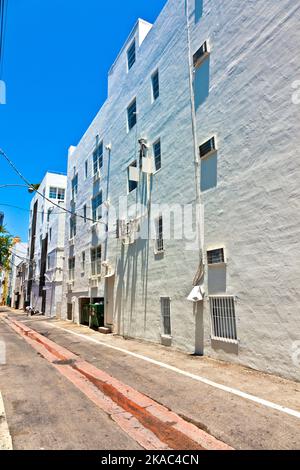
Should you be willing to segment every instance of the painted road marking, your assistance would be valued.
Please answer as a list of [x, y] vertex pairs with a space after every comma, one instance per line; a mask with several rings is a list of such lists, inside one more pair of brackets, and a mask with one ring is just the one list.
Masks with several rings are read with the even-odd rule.
[[9, 430], [8, 426], [7, 421], [4, 404], [1, 392], [0, 393], [0, 450], [11, 450], [13, 449], [11, 436]]
[[162, 362], [156, 360], [127, 350], [116, 346], [111, 345], [87, 336], [83, 334], [75, 332], [51, 323], [46, 323], [48, 325], [89, 341], [100, 345], [126, 354], [136, 358], [155, 365], [192, 379], [236, 396], [240, 397], [258, 404], [300, 419], [300, 411], [295, 410], [258, 397], [228, 386], [217, 383], [206, 378], [183, 370]]
[[[124, 430], [132, 436], [135, 436], [135, 440], [146, 449], [203, 450], [234, 450], [229, 446], [218, 440], [193, 424], [186, 421], [178, 415], [129, 386], [119, 381], [108, 374], [85, 361], [83, 359], [34, 330], [15, 320], [3, 320], [8, 325], [47, 360], [63, 375], [82, 391], [104, 411], [108, 412], [113, 420]], [[95, 394], [94, 385], [101, 394], [97, 393], [97, 399], [95, 402]]]

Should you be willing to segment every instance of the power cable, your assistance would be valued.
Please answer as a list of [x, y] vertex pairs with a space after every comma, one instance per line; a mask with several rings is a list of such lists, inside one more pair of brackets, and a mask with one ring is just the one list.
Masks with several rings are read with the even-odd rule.
[[[28, 189], [29, 189], [35, 192], [45, 200], [62, 211], [63, 211], [69, 214], [73, 217], [75, 217], [95, 223], [95, 221], [95, 220], [86, 217], [77, 213], [62, 207], [48, 198], [32, 185], [22, 174], [15, 165], [9, 158], [4, 151], [0, 148], [0, 153], [5, 159], [16, 173], [28, 187]], [[106, 223], [100, 220], [96, 221], [96, 222], [102, 224], [106, 226]]]

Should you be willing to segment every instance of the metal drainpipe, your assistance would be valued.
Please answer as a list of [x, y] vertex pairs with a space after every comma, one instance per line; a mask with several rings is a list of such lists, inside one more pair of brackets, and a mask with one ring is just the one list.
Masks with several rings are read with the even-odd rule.
[[185, 8], [186, 26], [187, 36], [188, 54], [189, 76], [190, 97], [191, 105], [191, 111], [192, 129], [194, 149], [195, 176], [197, 208], [196, 212], [197, 216], [197, 232], [199, 243], [199, 267], [202, 272], [199, 277], [199, 281], [203, 275], [203, 243], [201, 234], [202, 224], [204, 224], [204, 220], [202, 220], [202, 215], [201, 211], [202, 203], [200, 186], [201, 176], [201, 166], [200, 157], [198, 151], [197, 129], [196, 116], [195, 102], [194, 85], [194, 69], [192, 60], [191, 41], [190, 29], [189, 14], [189, 0], [185, 0]]

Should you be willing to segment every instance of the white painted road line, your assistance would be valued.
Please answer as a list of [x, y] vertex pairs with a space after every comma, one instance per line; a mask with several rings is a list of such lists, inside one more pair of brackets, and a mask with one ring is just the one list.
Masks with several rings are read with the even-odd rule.
[[300, 411], [294, 410], [272, 402], [255, 396], [244, 392], [240, 390], [223, 385], [212, 381], [204, 377], [193, 374], [153, 359], [127, 350], [116, 346], [111, 345], [87, 336], [83, 334], [75, 332], [51, 323], [47, 324], [54, 328], [56, 328], [86, 340], [97, 344], [107, 348], [115, 350], [163, 368], [205, 384], [212, 387], [253, 402], [258, 404], [300, 419]]
[[13, 449], [12, 442], [7, 422], [6, 415], [2, 395], [0, 392], [0, 450], [11, 450]]

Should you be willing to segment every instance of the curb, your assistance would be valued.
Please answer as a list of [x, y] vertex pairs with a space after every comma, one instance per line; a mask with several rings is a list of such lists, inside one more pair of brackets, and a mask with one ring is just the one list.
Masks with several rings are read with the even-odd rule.
[[3, 320], [18, 333], [35, 341], [41, 345], [60, 361], [70, 361], [70, 367], [80, 373], [103, 393], [124, 410], [132, 414], [144, 427], [148, 429], [169, 447], [175, 450], [233, 450], [233, 448], [218, 440], [192, 424], [183, 419], [175, 413], [127, 385], [114, 378], [105, 372], [97, 368], [66, 349], [62, 347], [23, 324], [13, 319]]
[[0, 451], [5, 450], [13, 450], [12, 439], [9, 430], [5, 411], [4, 404], [1, 392], [0, 393]]

